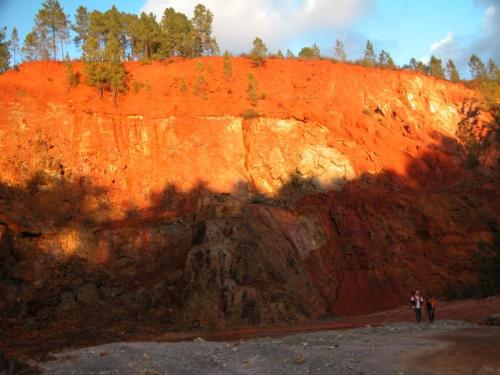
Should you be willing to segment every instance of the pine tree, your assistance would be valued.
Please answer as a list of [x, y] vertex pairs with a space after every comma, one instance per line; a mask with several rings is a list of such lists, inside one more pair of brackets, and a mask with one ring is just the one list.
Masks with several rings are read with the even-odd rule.
[[194, 56], [211, 56], [219, 54], [219, 48], [216, 39], [212, 37], [212, 31], [213, 13], [202, 4], [198, 4], [195, 8], [194, 12], [194, 16], [192, 20], [193, 34], [193, 46]]
[[321, 54], [319, 46], [315, 43], [314, 43], [311, 48], [312, 48], [314, 55], [314, 57], [318, 59], [321, 58]]
[[247, 83], [247, 96], [248, 98], [251, 102], [254, 107], [259, 99], [259, 97], [257, 92], [258, 88], [258, 85], [255, 76], [251, 73], [248, 74]]
[[69, 92], [71, 88], [78, 86], [78, 85], [80, 81], [80, 75], [78, 72], [74, 72], [72, 63], [70, 59], [68, 53], [65, 58], [64, 63], [66, 70], [66, 78], [68, 86], [68, 92]]
[[416, 59], [412, 57], [410, 60], [408, 65], [406, 66], [410, 69], [413, 70], [418, 70], [418, 64]]
[[32, 61], [37, 60], [39, 47], [38, 46], [37, 34], [34, 30], [26, 35], [23, 46], [21, 50], [21, 51], [24, 55], [27, 61]]
[[438, 78], [444, 79], [445, 78], [444, 71], [442, 65], [442, 61], [434, 56], [433, 54], [430, 59], [429, 66], [429, 71], [430, 75], [435, 77]]
[[161, 23], [162, 35], [162, 51], [167, 56], [180, 56], [189, 57], [193, 55], [193, 27], [191, 21], [183, 13], [177, 12], [172, 8], [165, 9]]
[[2, 28], [0, 28], [0, 73], [2, 73], [6, 71], [9, 67], [10, 59], [9, 42], [5, 39], [6, 37], [6, 27]]
[[264, 64], [267, 56], [268, 52], [267, 48], [263, 41], [260, 38], [256, 37], [253, 42], [253, 47], [251, 51], [250, 52], [250, 57], [254, 65], [255, 66], [259, 68]]
[[471, 75], [473, 79], [483, 79], [486, 77], [487, 73], [486, 69], [483, 62], [482, 61], [477, 55], [473, 54], [470, 58], [469, 63], [469, 67]]
[[387, 67], [388, 61], [388, 60], [390, 57], [389, 53], [387, 51], [383, 50], [381, 50], [381, 52], [379, 54], [379, 60], [378, 64], [382, 67]]
[[461, 80], [460, 79], [459, 73], [454, 63], [450, 58], [446, 64], [446, 71], [448, 79], [453, 82], [457, 82]]
[[314, 43], [312, 47], [303, 47], [299, 53], [299, 57], [305, 59], [319, 59], [320, 57], [320, 52], [319, 47], [315, 44]]
[[142, 60], [149, 60], [157, 56], [160, 50], [162, 39], [161, 27], [156, 21], [155, 15], [151, 13], [146, 15], [144, 11], [136, 21], [133, 34], [134, 43], [134, 48], [140, 51], [140, 56]]
[[336, 40], [335, 52], [337, 59], [343, 62], [347, 60], [347, 57], [344, 48], [343, 42], [339, 39]]
[[16, 65], [17, 63], [16, 57], [19, 50], [19, 39], [17, 30], [14, 26], [11, 33], [10, 45], [10, 49], [11, 55], [13, 59], [13, 65]]
[[490, 58], [488, 61], [487, 68], [487, 74], [489, 79], [495, 81], [499, 81], [500, 79], [500, 72], [497, 65], [496, 64], [493, 59]]
[[368, 40], [365, 47], [363, 63], [364, 66], [371, 67], [375, 65], [376, 63], [376, 58], [374, 49], [372, 43]]
[[36, 29], [40, 36], [45, 38], [39, 38], [39, 42], [47, 37], [50, 41], [50, 48], [52, 51], [51, 59], [57, 59], [58, 42], [59, 43], [62, 51], [62, 59], [64, 56], [64, 45], [69, 37], [69, 24], [68, 19], [62, 8], [57, 0], [47, 0], [42, 4], [42, 8], [38, 12], [35, 19]]
[[85, 41], [88, 37], [89, 31], [89, 14], [86, 7], [82, 6], [79, 6], [76, 11], [75, 19], [75, 23], [71, 27], [76, 34], [73, 40], [76, 47], [81, 46], [83, 51]]
[[387, 64], [387, 68], [390, 69], [396, 69], [397, 67], [394, 61], [390, 55], [388, 55]]
[[426, 64], [421, 61], [418, 61], [417, 64], [417, 70], [420, 71], [425, 74], [428, 75], [430, 74], [430, 66]]
[[295, 58], [295, 56], [291, 50], [289, 49], [287, 49], [286, 56], [287, 59], [291, 59]]
[[280, 59], [284, 59], [284, 56], [281, 50], [278, 50], [277, 55], [276, 53], [276, 58]]

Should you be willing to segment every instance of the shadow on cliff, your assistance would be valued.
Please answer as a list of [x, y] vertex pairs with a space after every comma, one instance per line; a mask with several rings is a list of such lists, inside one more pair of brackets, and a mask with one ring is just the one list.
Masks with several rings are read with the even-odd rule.
[[[62, 347], [76, 343], [82, 345], [144, 335], [166, 330], [215, 329], [299, 322], [346, 314], [366, 313], [402, 305], [412, 287], [419, 287], [440, 294], [446, 284], [475, 282], [473, 254], [477, 240], [489, 240], [491, 224], [499, 219], [494, 202], [498, 202], [498, 187], [482, 185], [488, 178], [477, 172], [464, 170], [458, 156], [463, 150], [454, 140], [435, 134], [436, 146], [408, 164], [405, 176], [386, 171], [375, 174], [364, 174], [352, 181], [332, 181], [332, 185], [347, 183], [341, 192], [321, 192], [319, 181], [294, 174], [272, 198], [261, 194], [245, 182], [239, 182], [232, 193], [214, 193], [202, 182], [188, 192], [181, 192], [173, 185], [152, 196], [147, 207], [118, 209], [111, 204], [109, 187], [95, 186], [87, 176], [69, 178], [59, 171], [40, 171], [21, 188], [0, 183], [0, 304], [5, 334], [15, 329], [20, 338], [10, 345], [3, 339], [2, 350], [17, 350], [32, 339], [31, 330], [43, 332], [38, 343], [25, 350], [42, 350], [39, 345]], [[248, 191], [247, 199], [235, 198], [242, 191]]]

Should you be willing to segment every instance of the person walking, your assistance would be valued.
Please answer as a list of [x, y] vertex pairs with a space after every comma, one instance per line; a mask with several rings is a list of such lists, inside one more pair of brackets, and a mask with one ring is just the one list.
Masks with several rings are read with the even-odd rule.
[[426, 297], [426, 307], [429, 320], [430, 323], [434, 322], [435, 317], [435, 313], [436, 301], [434, 297], [433, 297], [429, 292]]
[[410, 302], [414, 310], [417, 324], [421, 323], [422, 311], [422, 307], [424, 303], [424, 299], [423, 298], [420, 294], [420, 290], [416, 290], [410, 299]]

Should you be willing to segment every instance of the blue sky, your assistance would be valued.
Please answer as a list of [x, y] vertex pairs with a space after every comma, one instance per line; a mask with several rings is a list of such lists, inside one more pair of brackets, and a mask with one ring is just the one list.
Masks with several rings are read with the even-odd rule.
[[[387, 49], [398, 64], [405, 64], [412, 57], [425, 60], [433, 54], [444, 60], [453, 58], [464, 74], [467, 70], [467, 60], [471, 53], [477, 53], [485, 60], [492, 57], [500, 64], [500, 0], [400, 0], [233, 0], [229, 1], [215, 0], [129, 0], [125, 1], [97, 0], [83, 1], [59, 0], [65, 11], [73, 17], [76, 8], [83, 3], [89, 9], [106, 10], [114, 4], [122, 11], [137, 13], [142, 11], [153, 12], [160, 18], [163, 10], [170, 6], [191, 16], [194, 6], [201, 1], [215, 14], [214, 33], [222, 49], [237, 53], [249, 50], [254, 37], [259, 36], [265, 41], [271, 51], [291, 49], [296, 54], [304, 45], [319, 44], [323, 55], [332, 55], [336, 38], [343, 39], [349, 59], [361, 58], [367, 38], [372, 41], [377, 51]], [[7, 26], [9, 35], [13, 26], [17, 27], [22, 41], [33, 25], [33, 20], [42, 0], [0, 0], [0, 27]], [[77, 57], [80, 52], [71, 47], [71, 54]]]

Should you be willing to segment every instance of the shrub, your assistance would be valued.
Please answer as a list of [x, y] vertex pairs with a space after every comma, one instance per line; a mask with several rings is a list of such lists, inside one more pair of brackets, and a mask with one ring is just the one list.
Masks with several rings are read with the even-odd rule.
[[201, 75], [199, 75], [196, 79], [194, 83], [193, 90], [193, 94], [197, 96], [201, 94], [205, 100], [206, 98], [207, 100], [206, 91], [207, 82], [206, 79]]
[[183, 94], [184, 93], [187, 91], [187, 85], [184, 78], [181, 78], [180, 83], [180, 90]]
[[252, 108], [247, 108], [241, 115], [241, 117], [246, 120], [254, 119], [260, 117], [260, 115], [256, 110]]
[[232, 79], [233, 73], [231, 60], [231, 56], [227, 50], [224, 54], [223, 63], [223, 69], [225, 78], [229, 83]]
[[254, 66], [258, 68], [263, 65], [265, 64], [266, 59], [268, 52], [267, 48], [263, 41], [259, 38], [257, 36], [253, 42], [253, 47], [251, 51], [250, 52], [250, 57], [252, 61]]
[[255, 77], [252, 73], [248, 73], [248, 78], [247, 93], [248, 99], [253, 103], [251, 104], [256, 105], [257, 102], [259, 98], [258, 99], [257, 88], [257, 81]]
[[498, 231], [496, 223], [491, 225], [494, 236], [494, 241], [492, 245], [482, 241], [478, 245], [478, 251], [476, 254], [477, 269], [478, 277], [478, 287], [480, 294], [484, 297], [500, 293], [500, 232]]

